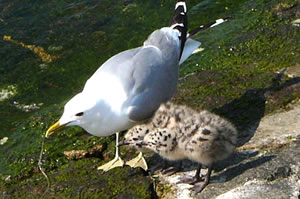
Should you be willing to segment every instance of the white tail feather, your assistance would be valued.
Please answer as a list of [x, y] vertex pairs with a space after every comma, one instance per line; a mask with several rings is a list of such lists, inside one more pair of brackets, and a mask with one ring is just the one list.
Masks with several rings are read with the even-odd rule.
[[210, 26], [210, 28], [211, 28], [218, 25], [223, 23], [227, 21], [227, 19], [225, 19], [225, 20], [221, 18], [222, 19], [217, 19], [215, 23]]
[[179, 64], [182, 64], [189, 56], [193, 54], [193, 53], [201, 44], [201, 43], [197, 41], [190, 38], [188, 38], [185, 43], [185, 44], [181, 58]]

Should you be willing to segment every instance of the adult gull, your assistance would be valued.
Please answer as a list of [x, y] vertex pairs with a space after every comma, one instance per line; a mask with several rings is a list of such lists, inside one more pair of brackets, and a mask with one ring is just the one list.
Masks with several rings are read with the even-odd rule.
[[[177, 0], [175, 7], [175, 12], [171, 19], [170, 25], [154, 31], [150, 35], [143, 45], [143, 46], [121, 52], [107, 60], [87, 81], [82, 91], [76, 95], [66, 103], [63, 114], [60, 119], [47, 130], [46, 137], [66, 126], [78, 125], [94, 136], [108, 136], [116, 133], [116, 145], [118, 142], [119, 132], [124, 131], [148, 120], [152, 117], [161, 104], [167, 102], [173, 95], [177, 86], [179, 62], [183, 53], [185, 60], [194, 50], [200, 46], [200, 42], [188, 39], [189, 46], [184, 46], [187, 39], [187, 9], [185, 0]], [[113, 160], [98, 168], [107, 171], [115, 167], [123, 166], [124, 162], [119, 156], [118, 147], [116, 147], [116, 154]]]

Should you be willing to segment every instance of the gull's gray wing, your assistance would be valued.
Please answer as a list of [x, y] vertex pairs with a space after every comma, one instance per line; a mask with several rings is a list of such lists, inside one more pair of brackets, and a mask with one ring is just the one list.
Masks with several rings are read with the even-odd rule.
[[[168, 58], [164, 57], [160, 51], [160, 50], [155, 47], [147, 47], [142, 49], [133, 57], [132, 62], [134, 67], [131, 78], [134, 80], [134, 84], [132, 85], [132, 89], [127, 103], [129, 119], [136, 121], [142, 121], [150, 118], [155, 112], [159, 108], [160, 104], [165, 102], [169, 100], [173, 95], [176, 89], [178, 76], [178, 56], [167, 56]], [[172, 53], [172, 49], [170, 49], [170, 53]]]
[[[166, 38], [168, 37], [164, 31], [156, 30], [148, 39], [148, 44], [141, 47], [124, 51], [112, 57], [103, 64], [90, 79], [96, 79], [105, 73], [116, 77], [115, 79], [120, 82], [128, 98], [123, 103], [122, 109], [128, 116], [130, 120], [137, 122], [143, 121], [151, 117], [159, 107], [161, 103], [168, 101], [172, 96], [176, 89], [178, 76], [179, 48], [177, 43], [174, 40]], [[155, 45], [151, 44], [151, 40], [155, 41]]]
[[[128, 97], [124, 103], [122, 108], [128, 115], [129, 119], [136, 122], [143, 121], [150, 118], [155, 112], [159, 108], [160, 104], [165, 102], [170, 99], [176, 90], [178, 75], [178, 50], [170, 48], [168, 52], [169, 55], [162, 54], [159, 48], [152, 46], [144, 46], [122, 52], [112, 57], [103, 64], [94, 75], [97, 76], [97, 73], [108, 73], [117, 77], [120, 81]], [[173, 52], [174, 56], [171, 56]]]

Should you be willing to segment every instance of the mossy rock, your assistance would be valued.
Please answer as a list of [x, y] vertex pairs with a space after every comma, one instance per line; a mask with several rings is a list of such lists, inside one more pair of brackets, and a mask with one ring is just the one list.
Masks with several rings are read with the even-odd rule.
[[[173, 12], [174, 1], [116, 1], [112, 4], [110, 0], [96, 1], [53, 1], [49, 2], [25, 0], [21, 2], [0, 2], [0, 37], [9, 36], [19, 42], [40, 47], [56, 58], [50, 63], [46, 63], [34, 52], [8, 41], [0, 39], [0, 88], [6, 88], [10, 85], [14, 85], [16, 93], [0, 103], [0, 138], [8, 137], [7, 142], [0, 146], [0, 198], [40, 198], [46, 189], [46, 181], [38, 169], [37, 164], [45, 130], [62, 115], [64, 104], [73, 96], [83, 88], [84, 83], [103, 62], [113, 55], [123, 50], [141, 45], [150, 33], [155, 29], [167, 25]], [[180, 104], [186, 104], [196, 109], [209, 109], [229, 119], [241, 129], [245, 129], [257, 123], [263, 116], [281, 108], [288, 108], [289, 104], [299, 100], [299, 76], [278, 75], [284, 68], [299, 66], [299, 28], [291, 23], [299, 17], [299, 2], [295, 0], [248, 0], [200, 1], [192, 0], [188, 2], [190, 29], [218, 18], [232, 16], [228, 22], [197, 35], [195, 39], [201, 41], [204, 51], [192, 56], [180, 67], [180, 81], [174, 101]], [[74, 198], [80, 195], [84, 198], [151, 198], [153, 193], [152, 180], [140, 170], [134, 170], [127, 167], [115, 169], [104, 174], [97, 172], [96, 167], [112, 158], [114, 154], [114, 137], [97, 138], [89, 135], [81, 129], [73, 127], [60, 132], [46, 140], [43, 166], [51, 181], [51, 188], [43, 197]], [[77, 160], [68, 160], [64, 155], [64, 151], [75, 150], [87, 150], [96, 145], [107, 145], [101, 154]], [[27, 105], [42, 104], [39, 109], [25, 112], [17, 107], [16, 103]], [[121, 149], [122, 156], [127, 160], [135, 155], [132, 151]], [[241, 144], [247, 142], [247, 135], [241, 135]], [[129, 4], [135, 6], [124, 11]]]

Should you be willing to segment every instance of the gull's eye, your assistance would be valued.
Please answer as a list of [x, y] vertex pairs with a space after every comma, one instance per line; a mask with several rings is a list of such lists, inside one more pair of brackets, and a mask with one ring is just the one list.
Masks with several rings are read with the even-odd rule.
[[83, 116], [84, 113], [82, 112], [77, 113], [75, 116], [79, 116], [77, 117]]

